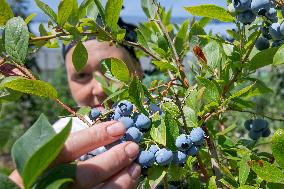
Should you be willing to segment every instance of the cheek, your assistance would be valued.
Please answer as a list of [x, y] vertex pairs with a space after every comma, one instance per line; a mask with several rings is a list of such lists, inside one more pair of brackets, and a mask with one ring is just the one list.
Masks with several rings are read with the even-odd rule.
[[70, 88], [72, 95], [74, 99], [77, 103], [79, 105], [90, 105], [90, 104], [92, 100], [92, 86], [90, 84], [86, 84], [82, 85], [76, 84], [72, 83], [74, 84], [70, 84]]

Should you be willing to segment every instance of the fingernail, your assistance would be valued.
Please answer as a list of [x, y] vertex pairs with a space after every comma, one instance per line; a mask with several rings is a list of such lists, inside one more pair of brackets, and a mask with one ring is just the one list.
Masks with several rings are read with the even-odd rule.
[[134, 158], [138, 155], [139, 151], [139, 147], [136, 143], [132, 142], [130, 143], [125, 147], [125, 151], [126, 155], [130, 158]]
[[135, 179], [139, 177], [141, 172], [141, 167], [140, 166], [136, 164], [132, 164], [128, 171], [128, 172], [133, 179]]
[[107, 132], [110, 136], [114, 137], [122, 135], [125, 133], [125, 129], [122, 123], [118, 122], [116, 123], [115, 123], [107, 127]]

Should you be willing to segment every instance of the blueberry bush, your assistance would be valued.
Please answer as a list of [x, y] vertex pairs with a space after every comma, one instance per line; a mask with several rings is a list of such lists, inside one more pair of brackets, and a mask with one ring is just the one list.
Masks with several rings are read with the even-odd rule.
[[[48, 30], [41, 24], [39, 28], [40, 36], [36, 36], [29, 31], [27, 24], [33, 19], [34, 13], [25, 19], [14, 16], [6, 0], [0, 0], [0, 61], [1, 79], [0, 88], [1, 92], [0, 99], [1, 104], [17, 100], [24, 94], [28, 94], [51, 99], [74, 116], [78, 117], [90, 127], [100, 121], [115, 120], [123, 122], [127, 130], [125, 136], [114, 143], [98, 148], [79, 158], [83, 161], [106, 151], [115, 145], [127, 141], [134, 141], [140, 145], [141, 151], [136, 161], [142, 166], [143, 172], [138, 187], [143, 188], [234, 188], [244, 189], [265, 188], [284, 188], [284, 131], [271, 126], [273, 122], [284, 120], [268, 113], [260, 113], [257, 108], [255, 99], [261, 96], [272, 94], [273, 90], [257, 77], [256, 72], [260, 69], [265, 71], [267, 66], [280, 67], [284, 62], [284, 14], [284, 2], [280, 0], [227, 0], [228, 9], [209, 4], [183, 8], [193, 16], [180, 25], [171, 23], [171, 10], [167, 11], [155, 0], [141, 0], [141, 5], [149, 21], [139, 25], [135, 32], [137, 41], [128, 41], [125, 36], [126, 30], [117, 25], [124, 0], [108, 0], [104, 6], [100, 0], [85, 0], [80, 4], [75, 0], [61, 0], [57, 12], [39, 0], [35, 0], [36, 4], [49, 17]], [[41, 79], [25, 66], [27, 55], [34, 53], [43, 46], [53, 48], [58, 47], [58, 41], [64, 44], [77, 43], [73, 56], [74, 67], [79, 72], [86, 64], [88, 54], [83, 44], [90, 36], [102, 41], [108, 41], [110, 45], [126, 45], [135, 48], [137, 54], [149, 57], [152, 63], [165, 79], [153, 80], [148, 88], [138, 77], [131, 74], [123, 60], [108, 58], [101, 62], [102, 69], [108, 81], [99, 80], [109, 97], [103, 103], [106, 108], [103, 112], [91, 107], [82, 107], [79, 111], [75, 111], [62, 101], [54, 87]], [[65, 164], [51, 169], [47, 169], [59, 153], [71, 129], [71, 122], [59, 133], [55, 132], [46, 116], [42, 114], [37, 120], [14, 144], [11, 151], [16, 166], [23, 179], [25, 188], [64, 188], [73, 182], [76, 163]], [[235, 24], [235, 29], [227, 30], [228, 36], [224, 37], [205, 33], [204, 27], [213, 20]], [[235, 112], [245, 114], [251, 117], [242, 124], [229, 124], [227, 117]], [[18, 188], [6, 175], [0, 175], [0, 188]], [[190, 62], [190, 71], [184, 71], [184, 60], [189, 53], [193, 53], [197, 61]], [[269, 147], [269, 151], [262, 151], [263, 144]], [[112, 83], [121, 83], [117, 89], [113, 87]], [[86, 115], [90, 117], [91, 123], [84, 119]], [[236, 130], [243, 130], [242, 134]]]

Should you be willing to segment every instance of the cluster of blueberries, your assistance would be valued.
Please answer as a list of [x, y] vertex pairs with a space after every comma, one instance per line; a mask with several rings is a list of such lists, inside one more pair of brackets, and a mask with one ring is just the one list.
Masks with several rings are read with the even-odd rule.
[[[234, 16], [242, 23], [245, 25], [252, 24], [250, 23], [254, 22], [257, 16], [263, 17], [265, 21], [265, 25], [261, 29], [262, 36], [257, 39], [255, 46], [259, 51], [264, 50], [269, 48], [270, 44], [269, 40], [273, 39], [272, 47], [280, 46], [280, 45], [284, 44], [284, 21], [280, 24], [278, 23], [277, 10], [276, 11], [277, 6], [275, 2], [271, 0], [233, 0], [231, 4], [230, 3], [228, 7], [228, 11]], [[283, 18], [284, 16], [284, 7], [281, 11]]]
[[261, 137], [268, 137], [271, 133], [271, 131], [268, 126], [269, 125], [267, 121], [262, 119], [254, 119], [256, 120], [248, 119], [250, 120], [246, 120], [244, 124], [245, 128], [249, 131], [249, 136], [252, 140], [256, 140], [260, 138]]
[[202, 145], [204, 141], [205, 134], [201, 127], [197, 127], [199, 128], [194, 128], [190, 133], [190, 135], [182, 134], [176, 138], [175, 144], [178, 150], [179, 151], [173, 152], [168, 149], [164, 148], [158, 149], [160, 148], [156, 145], [151, 145], [149, 149], [144, 151], [141, 151], [139, 157], [137, 158], [137, 162], [144, 168], [148, 168], [150, 167], [156, 162], [158, 165], [165, 166], [169, 165], [171, 163], [182, 166], [184, 165], [188, 157], [189, 156], [193, 156], [197, 155], [199, 149]]
[[[148, 150], [141, 150], [136, 160], [143, 168], [150, 168], [156, 161], [156, 164], [163, 166], [169, 165], [171, 163], [178, 165], [184, 165], [188, 157], [188, 156], [192, 156], [197, 155], [199, 148], [203, 145], [205, 135], [203, 129], [199, 127], [193, 129], [189, 135], [182, 134], [176, 138], [175, 144], [178, 150], [177, 152], [173, 152], [166, 148], [161, 148], [157, 145], [151, 145]], [[126, 100], [122, 100], [114, 107], [114, 111], [108, 115], [108, 120], [115, 120], [119, 121], [123, 123], [126, 129], [126, 134], [122, 138], [117, 141], [113, 143], [96, 149], [82, 156], [80, 159], [82, 161], [86, 160], [102, 153], [106, 151], [115, 145], [127, 141], [132, 141], [139, 144], [143, 139], [143, 133], [149, 131], [151, 124], [151, 119], [147, 116], [141, 113], [133, 112], [134, 107], [132, 103]], [[90, 111], [89, 116], [91, 120], [97, 120], [102, 114], [98, 109], [94, 108]], [[153, 104], [150, 104], [151, 113], [155, 113], [158, 112], [161, 116], [162, 112], [160, 108]]]

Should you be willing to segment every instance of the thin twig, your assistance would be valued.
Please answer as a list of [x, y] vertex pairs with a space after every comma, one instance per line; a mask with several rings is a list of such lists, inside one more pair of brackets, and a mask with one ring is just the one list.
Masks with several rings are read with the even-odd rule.
[[157, 6], [157, 16], [158, 20], [155, 20], [156, 22], [159, 26], [163, 32], [163, 33], [167, 39], [168, 43], [169, 41], [170, 48], [174, 56], [175, 61], [177, 65], [181, 76], [182, 82], [185, 88], [189, 88], [189, 82], [184, 71], [183, 66], [181, 62], [175, 47], [173, 41], [169, 35], [169, 34], [166, 28], [162, 22], [159, 11], [159, 5], [155, 5]]
[[48, 41], [48, 40], [63, 36], [68, 36], [68, 34], [62, 32], [52, 35], [47, 36], [33, 37], [29, 40], [32, 42], [41, 41]]
[[251, 113], [249, 114], [259, 115], [266, 118], [271, 120], [274, 121], [284, 122], [284, 119], [278, 118], [273, 117], [268, 115], [262, 114], [247, 110], [240, 110], [228, 109], [228, 111], [233, 111], [245, 113]]
[[201, 158], [199, 154], [195, 157], [197, 157], [197, 160], [201, 171], [203, 175], [206, 182], [208, 182], [208, 178], [209, 179], [208, 173]]

